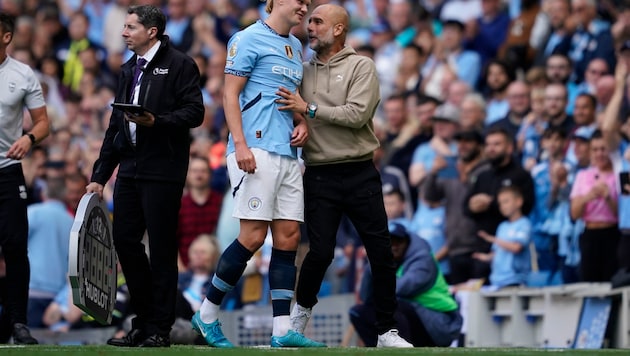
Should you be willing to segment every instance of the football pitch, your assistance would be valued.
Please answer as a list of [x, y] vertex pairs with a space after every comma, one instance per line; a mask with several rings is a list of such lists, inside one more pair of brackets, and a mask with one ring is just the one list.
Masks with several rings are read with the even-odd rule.
[[43, 356], [64, 355], [99, 355], [107, 356], [156, 355], [201, 355], [205, 354], [213, 356], [234, 355], [262, 356], [267, 355], [311, 355], [315, 356], [338, 355], [358, 356], [367, 355], [413, 355], [417, 356], [428, 355], [468, 356], [473, 355], [496, 356], [500, 355], [523, 356], [556, 355], [587, 355], [591, 356], [608, 355], [629, 355], [629, 350], [608, 349], [598, 350], [550, 349], [504, 348], [425, 348], [401, 349], [350, 348], [299, 349], [295, 348], [279, 349], [272, 349], [268, 347], [237, 348], [233, 349], [216, 349], [200, 346], [188, 346], [178, 345], [167, 348], [154, 349], [148, 348], [117, 348], [110, 346], [64, 346], [48, 345], [24, 346], [2, 345], [0, 349], [0, 355], [18, 355], [22, 356], [39, 355]]

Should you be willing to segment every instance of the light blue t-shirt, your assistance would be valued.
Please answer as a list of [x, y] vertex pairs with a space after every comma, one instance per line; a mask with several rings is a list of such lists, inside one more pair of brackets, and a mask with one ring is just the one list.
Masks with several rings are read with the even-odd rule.
[[70, 234], [74, 220], [62, 202], [50, 199], [42, 203], [30, 205], [27, 210], [27, 215], [29, 223], [28, 238], [28, 255], [30, 263], [30, 276], [29, 289], [44, 292], [54, 296], [63, 288], [67, 281]]
[[[427, 142], [420, 145], [416, 148], [412, 157], [411, 164], [422, 164], [426, 172], [430, 171], [437, 156], [437, 152], [431, 146], [430, 142]], [[454, 142], [449, 143], [450, 152], [452, 153], [452, 157], [456, 157], [457, 153], [457, 144], [458, 143]], [[454, 166], [448, 168], [455, 168]]]
[[496, 234], [497, 238], [507, 241], [520, 243], [524, 248], [516, 254], [499, 247], [496, 243], [491, 246], [494, 253], [491, 268], [490, 281], [492, 286], [502, 287], [514, 284], [525, 284], [531, 268], [529, 249], [531, 230], [531, 223], [527, 217], [522, 217], [515, 221], [504, 221], [498, 226]]
[[[429, 244], [434, 255], [445, 246], [446, 242], [444, 221], [445, 223], [445, 207], [441, 205], [434, 208], [429, 207], [428, 204], [420, 203], [411, 223], [411, 230], [426, 241]], [[450, 274], [450, 267], [447, 259], [443, 259], [438, 263], [443, 274]]]
[[[248, 77], [248, 81], [240, 94], [239, 99], [242, 115], [243, 132], [249, 148], [254, 147], [278, 154], [297, 158], [297, 152], [296, 147], [290, 147], [290, 140], [294, 128], [292, 111], [278, 111], [279, 104], [274, 101], [280, 98], [276, 93], [281, 86], [293, 92], [300, 86], [303, 76], [302, 57], [302, 46], [299, 40], [293, 35], [283, 36], [279, 34], [263, 22], [259, 20], [245, 29], [236, 33], [228, 42], [228, 50], [225, 73], [237, 76]], [[235, 151], [232, 135], [230, 134], [226, 153], [229, 154]]]
[[486, 109], [486, 113], [485, 126], [487, 127], [505, 117], [506, 117], [509, 111], [509, 105], [506, 99], [502, 100], [489, 100]]
[[459, 79], [465, 81], [470, 87], [474, 88], [476, 85], [481, 72], [482, 67], [481, 58], [478, 53], [474, 51], [464, 50], [456, 57], [457, 75]]

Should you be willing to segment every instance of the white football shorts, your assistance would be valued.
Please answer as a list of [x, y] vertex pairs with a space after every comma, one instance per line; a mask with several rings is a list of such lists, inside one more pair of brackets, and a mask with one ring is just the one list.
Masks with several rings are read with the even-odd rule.
[[276, 220], [288, 220], [304, 222], [304, 193], [302, 175], [298, 160], [287, 156], [280, 155], [256, 148], [250, 148], [256, 160], [256, 173], [248, 174], [239, 168], [236, 161], [235, 152], [227, 155], [227, 166], [234, 199], [233, 217], [240, 219], [269, 221]]

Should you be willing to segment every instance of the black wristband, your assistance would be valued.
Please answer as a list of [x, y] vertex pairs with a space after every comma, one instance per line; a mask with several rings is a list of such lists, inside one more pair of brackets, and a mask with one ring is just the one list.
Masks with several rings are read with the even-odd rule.
[[35, 136], [31, 133], [27, 133], [23, 135], [28, 136], [31, 141], [32, 145], [35, 145], [36, 141], [36, 140]]

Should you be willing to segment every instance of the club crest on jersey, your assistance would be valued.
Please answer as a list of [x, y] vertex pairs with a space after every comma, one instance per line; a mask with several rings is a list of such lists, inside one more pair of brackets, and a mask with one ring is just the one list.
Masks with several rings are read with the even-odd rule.
[[14, 82], [10, 82], [8, 87], [10, 92], [13, 93], [15, 91], [16, 87], [16, 83]]
[[260, 209], [262, 205], [262, 203], [261, 199], [256, 197], [251, 197], [253, 198], [249, 199], [248, 204], [249, 209], [255, 211]]
[[287, 45], [285, 45], [285, 51], [288, 58], [291, 59], [293, 58], [293, 51], [291, 46]]

